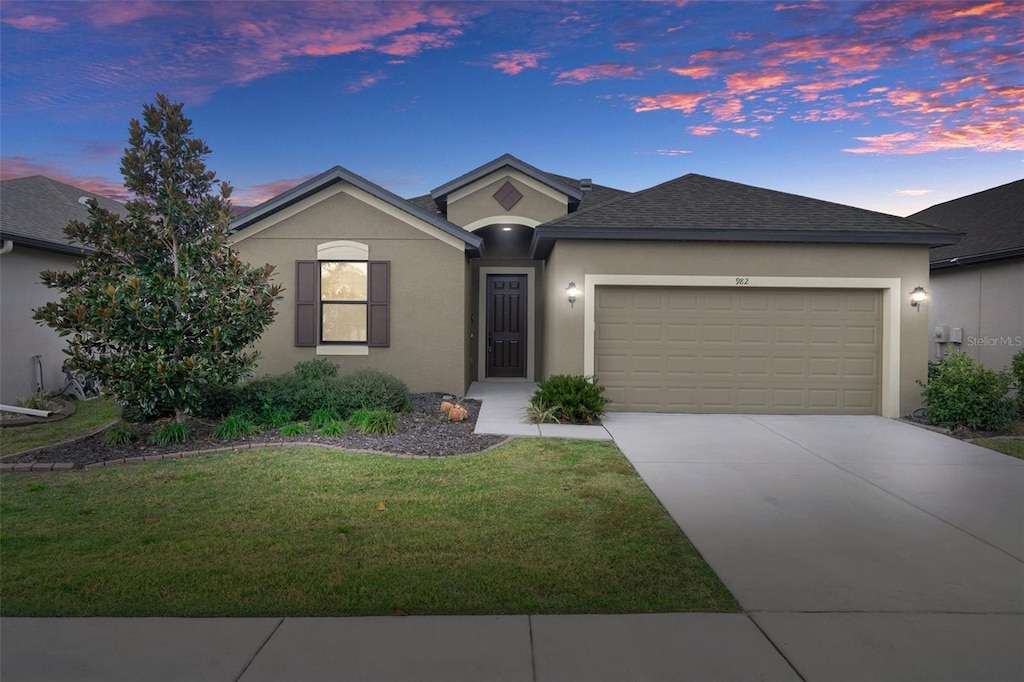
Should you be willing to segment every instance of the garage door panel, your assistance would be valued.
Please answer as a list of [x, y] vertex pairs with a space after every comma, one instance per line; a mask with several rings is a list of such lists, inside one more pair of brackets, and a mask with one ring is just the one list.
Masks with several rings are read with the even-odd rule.
[[691, 288], [601, 286], [596, 289], [596, 373], [615, 409], [641, 411], [786, 413], [878, 413], [880, 409], [881, 357], [881, 298], [879, 292], [769, 289], [739, 291]]

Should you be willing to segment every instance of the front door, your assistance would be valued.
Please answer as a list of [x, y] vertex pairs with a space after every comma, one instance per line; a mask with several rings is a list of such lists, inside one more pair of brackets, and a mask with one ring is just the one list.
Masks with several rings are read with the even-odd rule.
[[526, 362], [527, 276], [523, 274], [504, 275], [487, 275], [486, 292], [487, 299], [486, 340], [486, 377], [526, 377]]

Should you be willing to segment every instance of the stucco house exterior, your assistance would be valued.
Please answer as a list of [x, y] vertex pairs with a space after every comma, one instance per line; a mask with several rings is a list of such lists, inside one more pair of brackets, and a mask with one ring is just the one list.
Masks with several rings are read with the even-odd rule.
[[692, 174], [634, 193], [542, 171], [506, 154], [437, 187], [430, 194], [406, 200], [340, 166], [330, 169], [235, 218], [234, 246], [250, 263], [275, 263], [284, 291], [277, 318], [261, 339], [261, 374], [287, 371], [299, 360], [328, 356], [347, 370], [372, 366], [402, 377], [412, 390], [463, 393], [472, 381], [534, 381], [559, 373], [594, 375], [606, 388], [614, 409], [637, 411], [856, 414], [900, 416], [920, 404], [919, 380], [926, 376], [930, 319], [909, 304], [911, 290], [929, 287], [929, 247], [957, 243], [957, 232], [897, 217]]
[[1014, 355], [1024, 347], [1024, 200], [1024, 179], [935, 205], [909, 217], [914, 220], [941, 226], [966, 234], [958, 244], [938, 246], [932, 249], [930, 259], [931, 281], [929, 318], [931, 329], [930, 358], [937, 361], [955, 347], [992, 369], [1006, 369]]
[[66, 356], [61, 352], [67, 342], [51, 328], [38, 325], [32, 318], [34, 309], [59, 297], [59, 292], [46, 288], [40, 281], [39, 272], [74, 268], [84, 251], [69, 244], [63, 230], [71, 220], [88, 221], [88, 208], [84, 203], [86, 199], [95, 199], [106, 210], [123, 213], [125, 208], [120, 203], [76, 187], [40, 175], [0, 181], [0, 305], [0, 403], [9, 405], [41, 388], [47, 391], [60, 390], [66, 384], [61, 368]]

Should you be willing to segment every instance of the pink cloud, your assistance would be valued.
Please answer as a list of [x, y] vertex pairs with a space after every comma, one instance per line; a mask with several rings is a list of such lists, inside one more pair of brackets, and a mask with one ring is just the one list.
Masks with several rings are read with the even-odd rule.
[[349, 85], [348, 91], [354, 93], [367, 89], [375, 85], [382, 80], [386, 79], [386, 75], [379, 72], [378, 73], [366, 74]]
[[493, 54], [491, 57], [495, 60], [492, 64], [492, 67], [508, 75], [516, 75], [527, 69], [534, 69], [539, 68], [541, 60], [545, 59], [549, 57], [549, 53], [541, 51], [534, 52], [522, 50], [513, 51]]
[[844, 89], [858, 85], [871, 80], [870, 76], [860, 78], [845, 78], [817, 81], [810, 83], [795, 86], [795, 89], [803, 93], [818, 93]]
[[922, 196], [933, 192], [936, 190], [928, 189], [901, 189], [894, 191], [894, 194], [902, 196], [909, 196], [913, 197]]
[[380, 52], [393, 56], [404, 57], [409, 57], [417, 55], [425, 50], [449, 47], [454, 44], [453, 37], [461, 32], [455, 31], [450, 31], [446, 33], [411, 33], [400, 35], [390, 40], [390, 42], [378, 48]]
[[0, 179], [8, 179], [39, 175], [45, 176], [53, 180], [77, 187], [86, 191], [122, 202], [129, 200], [133, 197], [119, 181], [113, 181], [103, 176], [79, 176], [68, 172], [63, 168], [49, 163], [37, 161], [26, 156], [4, 157], [0, 163]]
[[164, 16], [179, 12], [174, 3], [147, 1], [137, 1], [133, 2], [102, 2], [82, 4], [87, 18], [93, 26], [101, 28], [126, 24], [156, 16]]
[[689, 67], [669, 67], [667, 70], [674, 74], [695, 79], [701, 79], [710, 77], [716, 74], [716, 69], [710, 66], [693, 66]]
[[692, 135], [699, 136], [710, 136], [720, 131], [720, 128], [712, 125], [700, 125], [696, 126], [691, 126], [687, 128], [687, 132]]
[[232, 202], [248, 206], [255, 206], [275, 197], [293, 188], [312, 177], [310, 175], [257, 184], [247, 188], [235, 191], [232, 196]]
[[639, 97], [634, 100], [633, 111], [639, 113], [660, 110], [674, 110], [692, 113], [701, 102], [708, 97], [708, 93], [669, 93], [661, 95]]
[[7, 24], [21, 30], [37, 32], [54, 32], [63, 28], [68, 24], [55, 17], [29, 14], [18, 17], [12, 17], [8, 16], [0, 19], [0, 23]]
[[906, 155], [942, 151], [967, 149], [982, 152], [1024, 151], [1024, 137], [1020, 133], [1020, 120], [1016, 116], [1000, 119], [991, 119], [976, 123], [967, 123], [945, 128], [937, 125], [922, 131], [891, 133], [856, 138], [863, 146], [843, 149], [846, 152], [860, 154], [883, 154]]
[[757, 91], [775, 89], [794, 80], [794, 76], [780, 71], [748, 71], [733, 73], [726, 77], [726, 84], [731, 94], [740, 95]]
[[635, 51], [638, 47], [638, 43], [635, 41], [624, 41], [622, 42], [616, 43], [615, 47], [619, 50], [629, 52]]
[[617, 79], [632, 79], [641, 76], [641, 71], [636, 66], [611, 63], [601, 63], [561, 72], [556, 77], [555, 84], [569, 84], [578, 85], [596, 80]]
[[740, 99], [729, 97], [729, 98], [709, 101], [705, 107], [711, 114], [713, 119], [717, 122], [742, 122], [747, 119], [742, 115], [743, 105]]
[[732, 128], [731, 132], [744, 136], [748, 137], [755, 138], [760, 136], [760, 132], [755, 128]]

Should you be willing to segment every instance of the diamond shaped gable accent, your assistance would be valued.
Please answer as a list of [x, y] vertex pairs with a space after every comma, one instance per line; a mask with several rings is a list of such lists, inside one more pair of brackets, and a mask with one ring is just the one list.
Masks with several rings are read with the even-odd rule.
[[493, 197], [506, 211], [511, 210], [524, 196], [507, 180], [496, 192]]

